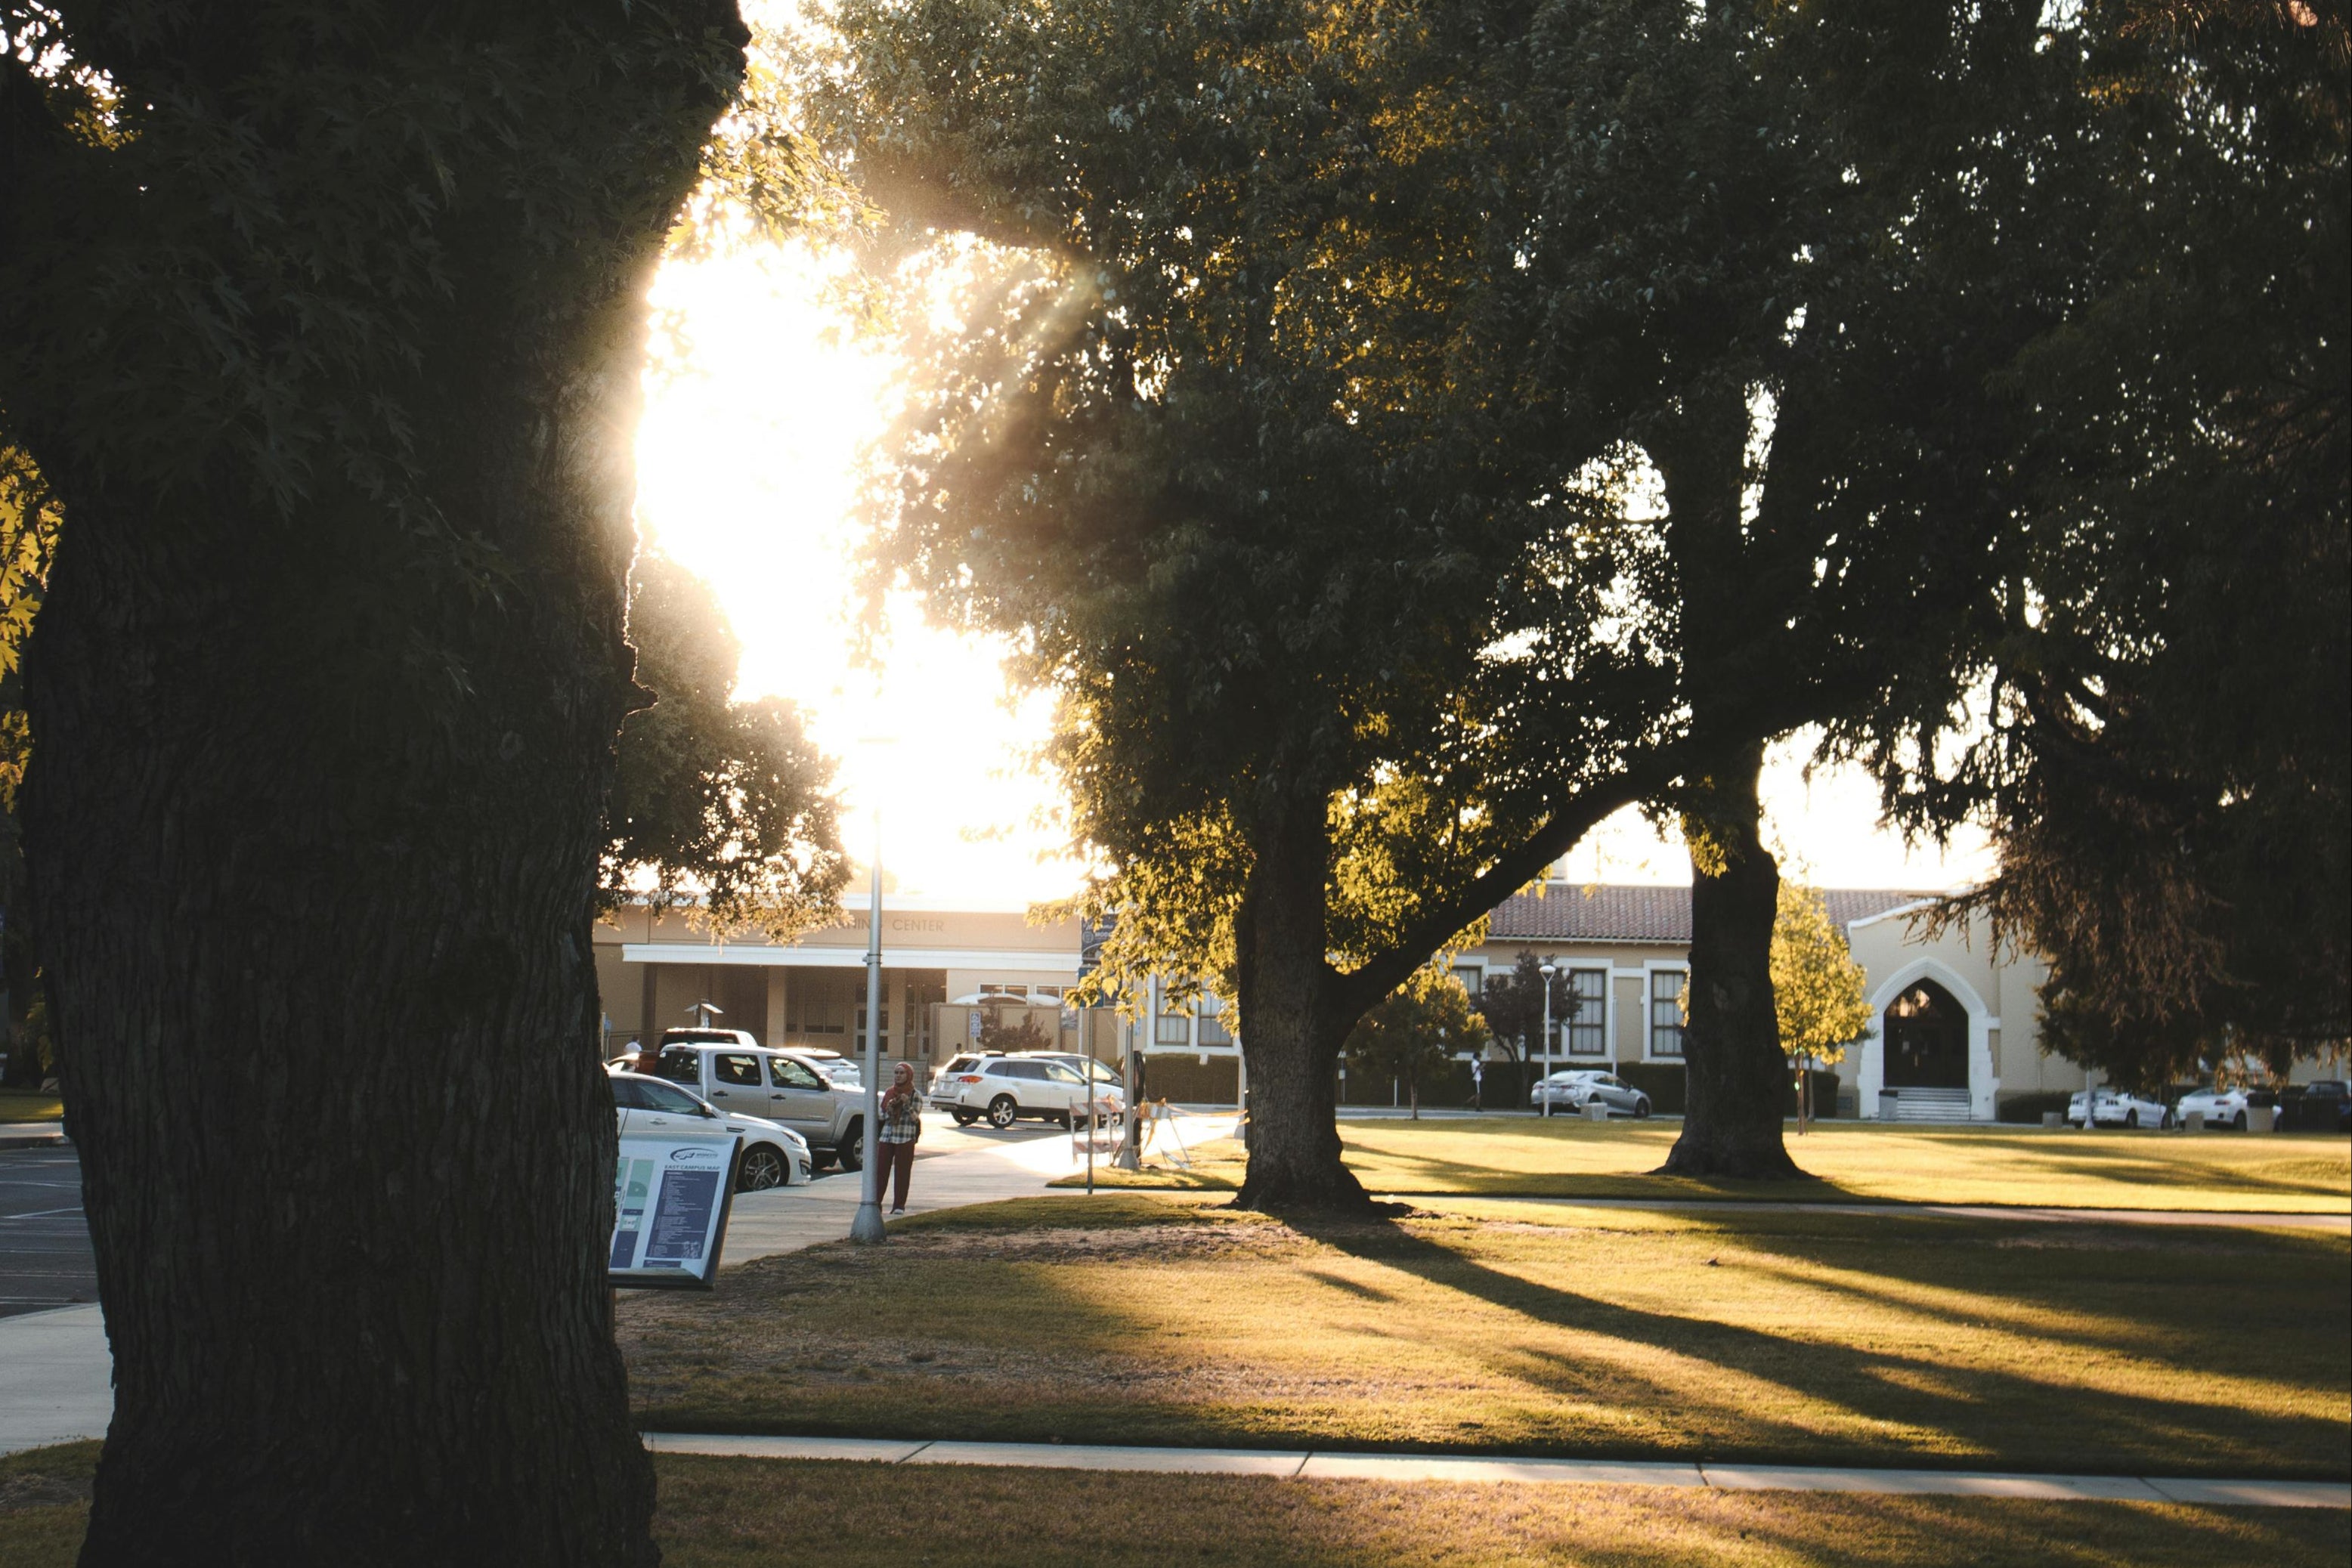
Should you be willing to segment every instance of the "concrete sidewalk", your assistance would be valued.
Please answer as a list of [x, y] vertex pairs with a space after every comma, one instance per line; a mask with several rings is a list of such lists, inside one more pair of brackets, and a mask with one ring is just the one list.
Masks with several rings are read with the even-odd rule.
[[[91, 1304], [0, 1318], [0, 1454], [104, 1435], [112, 1413], [111, 1361], [100, 1307]], [[943, 1117], [927, 1120], [923, 1145], [910, 1185], [910, 1214], [1045, 1193], [1046, 1181], [1084, 1166], [1072, 1159], [1072, 1140], [1059, 1130], [1029, 1129], [1005, 1133], [956, 1129]], [[762, 1257], [846, 1238], [860, 1195], [862, 1176], [842, 1173], [802, 1186], [735, 1196], [722, 1256], [722, 1270]]]
[[100, 1307], [93, 1302], [0, 1319], [0, 1454], [104, 1435], [112, 1413], [111, 1363]]
[[47, 1146], [60, 1145], [67, 1141], [62, 1122], [0, 1123], [0, 1149]]
[[724, 1457], [1057, 1469], [1101, 1471], [1272, 1476], [1286, 1479], [1359, 1479], [1402, 1482], [1576, 1484], [1926, 1496], [1995, 1497], [2057, 1500], [2120, 1500], [2202, 1505], [2352, 1509], [2352, 1483], [2054, 1475], [1917, 1469], [1488, 1458], [1438, 1454], [1357, 1453], [1307, 1449], [1258, 1450], [645, 1433], [646, 1447], [656, 1452]]

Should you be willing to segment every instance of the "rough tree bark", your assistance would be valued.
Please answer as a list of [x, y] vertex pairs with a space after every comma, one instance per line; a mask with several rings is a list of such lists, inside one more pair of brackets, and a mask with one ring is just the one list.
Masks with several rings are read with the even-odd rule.
[[1775, 543], [1763, 518], [1751, 529], [1742, 514], [1749, 413], [1742, 388], [1721, 387], [1686, 396], [1681, 411], [1653, 434], [1652, 445], [1670, 507], [1669, 545], [1681, 584], [1684, 677], [1692, 709], [1694, 751], [1706, 761], [1678, 796], [1693, 867], [1685, 1039], [1686, 1106], [1684, 1126], [1661, 1174], [1749, 1177], [1801, 1175], [1786, 1153], [1780, 1122], [1784, 1068], [1769, 970], [1769, 949], [1778, 896], [1778, 866], [1760, 841], [1758, 786], [1765, 734], [1780, 727], [1759, 719], [1786, 696], [1778, 689], [1780, 601], [1773, 591]]
[[1801, 1176], [1785, 1149], [1780, 1107], [1785, 1071], [1769, 967], [1769, 950], [1780, 888], [1777, 864], [1759, 837], [1758, 775], [1763, 748], [1759, 741], [1738, 750], [1720, 772], [1694, 788], [1685, 830], [1706, 841], [1693, 854], [1692, 927], [1685, 1031], [1686, 1110], [1683, 1130], [1659, 1174], [1750, 1178]]
[[[598, 1068], [590, 930], [614, 733], [635, 694], [624, 632], [644, 289], [708, 129], [741, 65], [732, 5], [637, 5], [593, 14], [527, 6], [354, 22], [337, 42], [383, 57], [271, 57], [316, 43], [301, 26], [253, 27], [227, 55], [172, 35], [106, 34], [131, 94], [190, 61], [182, 105], [230, 118], [289, 81], [251, 129], [257, 160], [313, 158], [347, 129], [285, 73], [351, 68], [370, 83], [414, 68], [416, 103], [461, 102], [458, 131], [438, 146], [449, 206], [349, 171], [342, 189], [289, 188], [244, 216], [291, 229], [379, 203], [391, 245], [406, 224], [436, 224], [438, 291], [414, 299], [413, 372], [381, 384], [308, 386], [412, 431], [405, 479], [323, 464], [291, 501], [255, 482], [250, 455], [226, 444], [200, 469], [142, 468], [75, 423], [86, 406], [33, 373], [0, 392], [66, 505], [67, 526], [26, 668], [36, 751], [22, 801], [37, 919], [114, 1363], [116, 1393], [83, 1564], [651, 1564], [652, 1471], [631, 1426], [601, 1256], [611, 1222], [614, 1118]], [[241, 287], [260, 265], [202, 229], [173, 235]], [[307, 326], [257, 283], [256, 333], [273, 353]], [[385, 499], [426, 495], [451, 525], [445, 540]], [[31, 308], [81, 309], [69, 262]], [[198, 421], [234, 371], [176, 389]], [[160, 127], [124, 155], [162, 157]], [[102, 242], [131, 219], [91, 217]]]
[[1328, 848], [1325, 800], [1319, 792], [1303, 792], [1281, 809], [1261, 835], [1235, 930], [1238, 998], [1250, 1061], [1253, 1128], [1246, 1175], [1234, 1207], [1276, 1213], [1371, 1212], [1374, 1203], [1343, 1162], [1336, 1121], [1336, 1069], [1345, 1037], [1360, 1014], [1344, 1009], [1328, 959], [1326, 890]]

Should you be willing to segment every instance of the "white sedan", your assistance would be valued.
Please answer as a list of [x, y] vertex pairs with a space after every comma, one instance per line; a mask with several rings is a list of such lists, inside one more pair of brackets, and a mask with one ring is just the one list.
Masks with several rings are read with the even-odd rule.
[[2207, 1088], [2185, 1095], [2177, 1103], [2176, 1112], [2183, 1121], [2189, 1113], [2202, 1113], [2208, 1129], [2228, 1126], [2243, 1132], [2249, 1125], [2249, 1106], [2265, 1107], [2277, 1103], [2271, 1092], [2241, 1087], [2228, 1090]]
[[[2136, 1128], [2143, 1126], [2168, 1129], [2174, 1125], [2173, 1111], [2161, 1103], [2129, 1092], [2103, 1087], [2095, 1091], [2095, 1124]], [[2085, 1092], [2078, 1092], [2071, 1097], [2066, 1114], [2068, 1125], [2083, 1126]]]
[[720, 1111], [676, 1083], [634, 1072], [614, 1071], [608, 1073], [622, 1134], [657, 1136], [667, 1133], [709, 1133], [713, 1120], [743, 1138], [736, 1190], [757, 1191], [811, 1181], [814, 1165], [809, 1146], [801, 1134], [773, 1121]]

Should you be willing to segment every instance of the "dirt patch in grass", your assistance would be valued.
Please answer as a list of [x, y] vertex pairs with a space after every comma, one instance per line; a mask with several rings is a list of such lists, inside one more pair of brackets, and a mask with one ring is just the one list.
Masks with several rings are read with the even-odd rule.
[[1092, 1204], [1055, 1197], [958, 1211], [899, 1230], [887, 1249], [817, 1248], [732, 1270], [713, 1294], [625, 1301], [618, 1327], [642, 1426], [651, 1429], [1250, 1446], [1337, 1446], [1544, 1454], [2340, 1478], [2352, 1469], [2352, 1326], [2343, 1284], [2352, 1249], [2342, 1238], [2242, 1230], [2187, 1229], [2158, 1246], [2145, 1229], [2085, 1224], [2041, 1247], [2052, 1228], [2009, 1222], [1748, 1211], [1675, 1215], [1468, 1200], [1401, 1220], [1300, 1228], [1180, 1198], [1122, 1194]]
[[0, 1562], [11, 1568], [70, 1568], [78, 1554], [87, 1522], [90, 1489], [100, 1445], [93, 1441], [64, 1445], [0, 1457]]
[[793, 1560], [817, 1541], [834, 1568], [1163, 1568], [1171, 1563], [1235, 1568], [1553, 1568], [1572, 1564], [1630, 1568], [1702, 1563], [1744, 1568], [1787, 1564], [2106, 1568], [2117, 1563], [2335, 1568], [2352, 1549], [2352, 1532], [2342, 1511], [2197, 1510], [2150, 1505], [1720, 1492], [1635, 1488], [1412, 1484], [709, 1459], [664, 1456], [657, 1531], [669, 1568], [742, 1568]]

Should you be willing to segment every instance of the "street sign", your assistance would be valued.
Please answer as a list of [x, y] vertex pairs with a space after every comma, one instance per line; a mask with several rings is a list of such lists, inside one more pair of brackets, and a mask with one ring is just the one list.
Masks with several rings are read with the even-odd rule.
[[1108, 916], [1099, 918], [1082, 916], [1080, 924], [1080, 941], [1078, 975], [1081, 981], [1088, 977], [1099, 965], [1102, 948], [1116, 928], [1116, 918]]
[[611, 1241], [608, 1279], [614, 1287], [710, 1289], [714, 1284], [730, 1206], [741, 1142], [738, 1134], [684, 1138], [622, 1136], [615, 1175], [615, 1221]]

